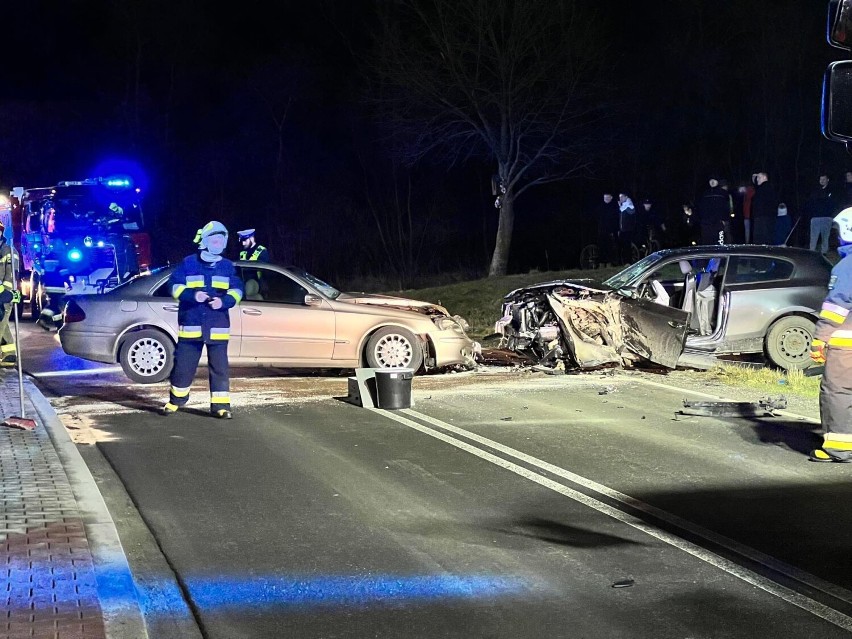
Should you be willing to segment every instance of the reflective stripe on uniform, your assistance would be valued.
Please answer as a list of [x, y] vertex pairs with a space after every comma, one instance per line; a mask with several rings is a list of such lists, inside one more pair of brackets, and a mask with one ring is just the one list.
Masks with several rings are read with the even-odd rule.
[[847, 451], [852, 451], [852, 442], [838, 440], [835, 433], [831, 433], [831, 439], [826, 438], [823, 444], [823, 448], [828, 449], [840, 450]]
[[258, 245], [251, 256], [249, 257], [249, 261], [257, 261], [262, 253], [265, 249], [265, 247], [261, 245]]
[[174, 284], [172, 288], [172, 297], [176, 299], [180, 297], [180, 296], [187, 287], [182, 284]]
[[204, 275], [187, 275], [186, 280], [186, 286], [189, 288], [204, 288]]
[[227, 289], [230, 283], [230, 278], [222, 276], [212, 276], [212, 284], [213, 288], [220, 289]]
[[14, 289], [14, 285], [12, 281], [8, 280], [4, 281], [3, 282], [3, 286], [11, 290]]
[[202, 337], [202, 326], [180, 326], [178, 334], [179, 338], [198, 338]]
[[230, 400], [229, 391], [216, 391], [211, 393], [211, 404], [229, 404]]
[[230, 335], [230, 328], [210, 328], [210, 340], [228, 340]]
[[239, 304], [242, 298], [242, 292], [238, 289], [229, 289], [227, 293], [227, 294], [232, 296], [236, 301], [237, 304]]
[[837, 324], [842, 324], [848, 315], [850, 310], [827, 301], [822, 304], [820, 314], [820, 318], [826, 319]]
[[4, 344], [0, 346], [0, 353], [4, 354], [12, 353], [16, 353], [16, 344]]
[[852, 331], [848, 330], [835, 330], [830, 337], [828, 343], [829, 347], [852, 348]]
[[173, 386], [172, 385], [170, 391], [173, 396], [178, 397], [184, 397], [188, 396], [190, 391], [190, 387], [181, 388]]

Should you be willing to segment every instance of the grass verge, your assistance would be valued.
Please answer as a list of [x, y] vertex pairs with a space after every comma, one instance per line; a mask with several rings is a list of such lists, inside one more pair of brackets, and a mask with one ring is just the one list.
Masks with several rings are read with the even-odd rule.
[[739, 366], [723, 364], [703, 374], [715, 376], [720, 381], [728, 385], [754, 389], [770, 395], [796, 395], [801, 397], [812, 398], [818, 397], [821, 377], [807, 377], [799, 370], [786, 371], [769, 368], [746, 368]]

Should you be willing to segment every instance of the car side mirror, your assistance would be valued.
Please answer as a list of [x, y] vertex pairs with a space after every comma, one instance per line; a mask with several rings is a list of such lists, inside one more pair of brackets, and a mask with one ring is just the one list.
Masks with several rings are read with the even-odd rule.
[[316, 295], [312, 294], [306, 294], [304, 300], [305, 305], [315, 307], [322, 305], [322, 298]]
[[831, 141], [848, 142], [852, 141], [852, 60], [843, 60], [831, 63], [825, 73], [823, 86], [821, 127], [823, 135]]

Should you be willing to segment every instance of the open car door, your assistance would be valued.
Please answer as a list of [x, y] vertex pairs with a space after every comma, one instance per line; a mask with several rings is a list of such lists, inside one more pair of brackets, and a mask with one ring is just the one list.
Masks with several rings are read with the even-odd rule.
[[620, 303], [619, 312], [625, 346], [638, 355], [654, 363], [670, 368], [675, 368], [685, 346], [686, 333], [689, 326], [689, 313], [683, 310], [666, 306], [647, 299], [635, 298], [623, 298]]

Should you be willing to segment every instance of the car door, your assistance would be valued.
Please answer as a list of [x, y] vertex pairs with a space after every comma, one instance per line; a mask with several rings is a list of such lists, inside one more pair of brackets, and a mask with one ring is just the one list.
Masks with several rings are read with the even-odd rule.
[[244, 298], [238, 308], [241, 317], [242, 337], [241, 358], [253, 358], [257, 360], [271, 359], [287, 361], [320, 363], [332, 360], [335, 340], [335, 314], [329, 302], [317, 295], [320, 304], [309, 306], [305, 303], [305, 296], [311, 292], [294, 278], [284, 273], [259, 265], [255, 267], [242, 267], [242, 277], [245, 288]]
[[[171, 287], [167, 278], [154, 289], [149, 300], [148, 304], [157, 318], [171, 330], [172, 336], [176, 338], [178, 333], [178, 302], [171, 295]], [[241, 316], [238, 305], [229, 310], [231, 329], [231, 334], [228, 346], [228, 357], [232, 358], [239, 355], [241, 346], [240, 334]]]
[[643, 298], [624, 298], [620, 304], [619, 311], [625, 344], [630, 350], [654, 363], [671, 368], [675, 367], [683, 351], [689, 322], [689, 314], [681, 309], [669, 307]]

